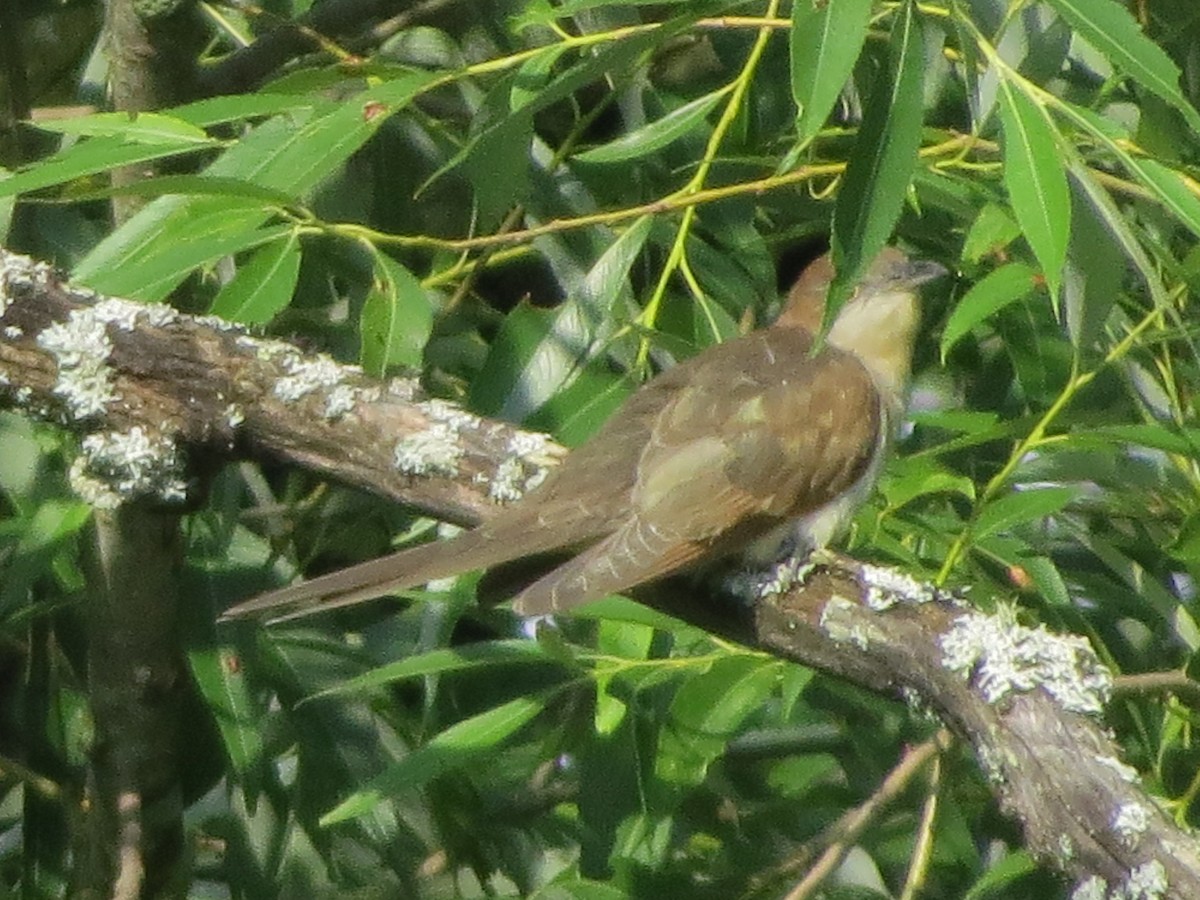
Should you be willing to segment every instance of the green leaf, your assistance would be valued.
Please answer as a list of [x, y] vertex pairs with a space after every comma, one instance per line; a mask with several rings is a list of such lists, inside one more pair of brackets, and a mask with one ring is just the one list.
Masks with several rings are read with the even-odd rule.
[[[258, 227], [265, 215], [258, 207], [240, 208], [238, 203], [227, 198], [200, 198], [204, 201], [167, 209], [176, 214], [162, 220], [162, 230], [154, 235], [134, 234], [143, 241], [120, 247], [113, 236], [124, 234], [121, 228], [100, 245], [108, 250], [119, 250], [119, 257], [128, 261], [128, 265], [92, 270], [98, 259], [95, 251], [81, 263], [75, 279], [100, 292], [149, 302], [160, 300], [176, 287], [196, 268], [213, 263], [225, 256], [241, 252], [282, 238], [294, 231], [291, 225]], [[152, 203], [136, 215], [135, 220], [153, 206], [157, 212], [163, 208]]]
[[1110, 227], [1103, 213], [1092, 204], [1089, 190], [1079, 182], [1078, 170], [1073, 164], [1071, 186], [1073, 198], [1073, 227], [1071, 232], [1063, 299], [1064, 316], [1071, 341], [1076, 348], [1091, 347], [1102, 335], [1112, 309], [1123, 289], [1129, 261], [1119, 237]]
[[[437, 170], [428, 183], [465, 164], [482, 210], [490, 214], [505, 207], [509, 199], [518, 194], [523, 183], [527, 181], [529, 139], [533, 132], [533, 116], [543, 109], [573, 95], [575, 91], [597, 79], [628, 70], [641, 55], [688, 28], [697, 17], [704, 14], [706, 4], [691, 4], [686, 13], [665, 22], [652, 31], [634, 35], [596, 52], [552, 79], [549, 84], [525, 105], [483, 128], [456, 155]], [[496, 171], [506, 172], [506, 178], [496, 178]]]
[[264, 92], [247, 94], [224, 95], [201, 100], [164, 111], [183, 121], [202, 128], [250, 118], [268, 117], [285, 113], [294, 114], [301, 118], [307, 118], [315, 111], [326, 113], [337, 106], [337, 101], [322, 98], [314, 94], [275, 94]]
[[388, 797], [407, 789], [421, 786], [431, 779], [460, 767], [477, 758], [494, 756], [500, 743], [515, 733], [542, 711], [557, 691], [546, 691], [530, 696], [520, 697], [455, 724], [439, 734], [422, 747], [412, 752], [375, 779], [365, 788], [355, 793], [321, 817], [320, 824], [325, 827], [364, 815], [372, 811]]
[[1161, 450], [1168, 453], [1200, 457], [1200, 429], [1168, 427], [1159, 424], [1147, 423], [1102, 426], [1094, 429], [1074, 431], [1072, 435], [1082, 438], [1098, 436], [1107, 441], [1140, 446]]
[[131, 143], [156, 145], [161, 144], [176, 146], [183, 144], [208, 146], [216, 143], [202, 129], [181, 119], [162, 113], [106, 112], [38, 123], [36, 127], [41, 130], [80, 136], [110, 136]]
[[984, 205], [973, 221], [964, 240], [961, 255], [962, 260], [976, 265], [986, 256], [999, 253], [1020, 235], [1020, 228], [1012, 217], [1003, 207], [992, 202]]
[[383, 377], [391, 366], [401, 365], [416, 369], [421, 367], [424, 347], [433, 328], [433, 308], [423, 287], [408, 269], [386, 255], [376, 254], [376, 274], [362, 311], [360, 331], [362, 340], [360, 358], [364, 371], [376, 377]]
[[76, 202], [120, 196], [158, 197], [173, 194], [196, 196], [220, 196], [259, 201], [264, 205], [272, 205], [284, 209], [295, 205], [295, 197], [281, 190], [265, 188], [242, 179], [204, 175], [169, 175], [148, 178], [125, 184], [97, 189], [77, 189], [73, 184], [63, 190], [61, 200]]
[[1004, 135], [1004, 180], [1017, 220], [1041, 267], [1052, 297], [1059, 296], [1071, 225], [1070, 196], [1055, 131], [1041, 108], [1007, 78], [1000, 83], [1000, 111]]
[[622, 297], [630, 296], [628, 276], [651, 231], [652, 219], [644, 216], [623, 232], [595, 262], [576, 291], [550, 313], [523, 304], [508, 315], [489, 353], [483, 372], [472, 384], [472, 402], [481, 411], [492, 412], [510, 421], [524, 421], [574, 382], [597, 353], [614, 321], [614, 309]]
[[1200, 115], [1185, 97], [1179, 87], [1180, 75], [1179, 69], [1164, 50], [1143, 34], [1136, 21], [1126, 8], [1112, 0], [1048, 0], [1049, 4], [1067, 20], [1076, 32], [1104, 55], [1119, 69], [1129, 74], [1142, 86], [1175, 108], [1184, 118], [1195, 133], [1200, 134]]
[[[1036, 862], [1028, 852], [1021, 850], [1004, 855], [997, 861], [975, 882], [964, 896], [964, 900], [983, 900], [991, 896], [998, 896], [1001, 889], [1025, 876], [1037, 871], [1038, 867]], [[1015, 895], [1019, 896], [1024, 892], [1016, 891]]]
[[[159, 301], [180, 283], [189, 272], [175, 264], [184, 247], [200, 265], [224, 254], [210, 255], [222, 240], [229, 248], [224, 253], [236, 252], [264, 242], [259, 226], [276, 212], [276, 204], [211, 196], [193, 197], [167, 196], [152, 201], [102, 241], [76, 267], [74, 278], [98, 291]], [[309, 116], [278, 115], [253, 129], [209, 166], [206, 175], [242, 179], [298, 198], [339, 167], [374, 134], [389, 115], [402, 108], [434, 79], [433, 74], [413, 74], [365, 91], [330, 108], [328, 113]], [[193, 239], [208, 244], [204, 253], [185, 247]], [[201, 223], [221, 236], [210, 240]], [[161, 272], [172, 271], [174, 280], [163, 278]], [[272, 237], [289, 229], [282, 226]]]
[[220, 142], [214, 140], [201, 146], [192, 140], [169, 143], [143, 144], [129, 143], [117, 137], [98, 137], [79, 142], [49, 158], [17, 170], [8, 178], [0, 181], [0, 198], [36, 190], [120, 167], [162, 159], [213, 146], [220, 146]]
[[1123, 159], [1127, 168], [1154, 193], [1163, 204], [1196, 236], [1200, 236], [1200, 201], [1195, 192], [1200, 186], [1186, 176], [1154, 160], [1129, 155]]
[[852, 72], [864, 44], [874, 0], [830, 0], [826, 4], [799, 2], [793, 6], [789, 46], [792, 95], [799, 111], [797, 142], [802, 144], [816, 133], [823, 124]]
[[972, 527], [972, 534], [977, 539], [1008, 529], [1016, 525], [1044, 518], [1060, 511], [1077, 496], [1078, 490], [1072, 487], [1051, 487], [1036, 489], [1015, 491], [991, 502], [981, 510]]
[[925, 62], [923, 31], [914, 0], [906, 0], [896, 10], [889, 47], [889, 65], [880, 67], [834, 209], [831, 245], [836, 274], [825, 313], [826, 323], [832, 322], [861, 273], [885, 245], [900, 214], [915, 166], [921, 137]]
[[1036, 273], [1028, 266], [1014, 261], [993, 271], [974, 285], [957, 303], [946, 324], [940, 344], [941, 359], [944, 365], [949, 352], [959, 340], [987, 318], [1010, 304], [1027, 296], [1036, 285]]
[[916, 498], [932, 494], [953, 493], [963, 496], [970, 500], [975, 498], [975, 484], [969, 477], [952, 472], [928, 457], [910, 457], [891, 464], [880, 484], [880, 491], [891, 510], [899, 509]]
[[779, 662], [747, 654], [718, 659], [709, 670], [688, 680], [676, 694], [671, 705], [671, 723], [662, 730], [655, 766], [656, 774], [665, 781], [678, 785], [696, 785], [703, 780], [711, 763], [722, 753], [729, 738], [744, 721], [757, 710], [777, 685], [782, 667]]
[[558, 43], [547, 46], [534, 56], [521, 65], [510, 91], [509, 107], [511, 111], [515, 111], [535, 100], [549, 79], [553, 67], [559, 58], [568, 48], [565, 44]]
[[262, 324], [268, 322], [290, 303], [298, 279], [301, 257], [298, 234], [293, 229], [282, 238], [258, 249], [238, 269], [235, 275], [221, 290], [214, 299], [208, 312], [231, 321], [246, 324]]
[[572, 160], [589, 163], [608, 163], [621, 162], [646, 156], [663, 147], [667, 146], [701, 126], [708, 114], [729, 91], [729, 87], [724, 87], [683, 105], [652, 122], [626, 134], [608, 143], [574, 155]]
[[1075, 183], [1086, 198], [1094, 212], [1107, 229], [1112, 238], [1134, 264], [1156, 308], [1165, 308], [1168, 304], [1168, 299], [1155, 265], [1149, 258], [1126, 218], [1109, 193], [1094, 178], [1092, 172], [1080, 163], [1073, 161], [1071, 170]]
[[229, 647], [207, 646], [188, 651], [188, 662], [196, 685], [212, 712], [232, 768], [241, 776], [249, 772], [263, 759], [263, 735], [260, 709], [254, 702], [236, 651]]
[[1107, 537], [1081, 530], [1077, 534], [1079, 541], [1093, 552], [1096, 556], [1122, 583], [1122, 592], [1132, 597], [1140, 605], [1144, 604], [1153, 609], [1170, 628], [1175, 637], [1192, 652], [1200, 648], [1200, 627], [1184, 602], [1155, 577], [1138, 561], [1130, 556], [1124, 548], [1114, 543]]
[[525, 426], [531, 429], [551, 433], [559, 443], [569, 447], [577, 446], [590, 437], [629, 396], [638, 387], [630, 377], [613, 372], [613, 368], [602, 356], [590, 361], [572, 381], [552, 397], [525, 421]]
[[488, 666], [500, 666], [518, 664], [531, 664], [544, 665], [554, 662], [538, 643], [523, 639], [498, 640], [430, 651], [381, 666], [313, 695], [306, 703], [323, 697], [368, 691], [391, 685], [403, 680], [451, 672], [458, 672]]

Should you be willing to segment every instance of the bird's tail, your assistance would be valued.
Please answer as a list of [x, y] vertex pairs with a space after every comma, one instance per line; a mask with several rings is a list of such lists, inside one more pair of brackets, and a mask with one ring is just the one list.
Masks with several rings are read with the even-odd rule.
[[227, 610], [219, 617], [222, 621], [246, 617], [262, 617], [271, 622], [277, 622], [327, 610], [361, 603], [437, 579], [491, 566], [510, 558], [514, 552], [507, 542], [494, 540], [484, 529], [477, 529], [448, 540], [427, 543], [309, 580], [267, 592]]

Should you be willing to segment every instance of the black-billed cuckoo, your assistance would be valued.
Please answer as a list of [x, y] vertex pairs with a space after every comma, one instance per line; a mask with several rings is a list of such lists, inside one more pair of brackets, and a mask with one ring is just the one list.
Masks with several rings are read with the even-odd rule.
[[783, 551], [802, 552], [825, 546], [843, 528], [875, 482], [885, 448], [903, 408], [919, 314], [917, 287], [945, 271], [935, 263], [909, 260], [901, 251], [888, 247], [877, 258], [831, 326], [821, 349], [812, 353], [833, 271], [827, 256], [807, 267], [791, 291], [783, 312], [770, 327], [709, 348], [647, 382], [586, 442], [522, 499], [473, 530], [261, 595], [228, 611], [223, 618], [268, 613], [277, 618], [361, 602], [433, 580], [530, 556], [558, 551], [577, 554], [515, 595], [513, 608], [523, 616], [556, 612], [657, 579], [739, 556], [752, 566], [775, 561]]

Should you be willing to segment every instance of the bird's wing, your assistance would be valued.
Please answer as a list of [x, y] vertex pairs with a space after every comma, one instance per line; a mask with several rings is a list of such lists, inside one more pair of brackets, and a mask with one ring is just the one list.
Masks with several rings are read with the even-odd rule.
[[658, 411], [677, 388], [672, 380], [655, 379], [633, 394], [588, 443], [574, 450], [536, 489], [474, 530], [445, 541], [422, 545], [259, 595], [224, 612], [223, 619], [265, 615], [273, 622], [360, 603], [436, 579], [491, 566], [518, 558], [565, 549], [580, 549], [611, 533], [629, 518], [630, 497], [637, 475], [640, 449], [646, 445]]
[[853, 486], [866, 470], [878, 447], [882, 417], [878, 392], [863, 365], [852, 355], [829, 348], [812, 358], [808, 337], [796, 330], [763, 331], [717, 348], [698, 365], [676, 375], [681, 386], [658, 413], [639, 461], [629, 516], [608, 537], [530, 586], [515, 599], [514, 607], [525, 615], [557, 611], [689, 568], [701, 561], [728, 555], [790, 520], [820, 508]]

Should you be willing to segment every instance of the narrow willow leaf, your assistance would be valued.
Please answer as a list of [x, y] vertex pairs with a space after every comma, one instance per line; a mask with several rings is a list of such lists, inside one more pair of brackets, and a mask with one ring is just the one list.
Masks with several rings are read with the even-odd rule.
[[295, 205], [295, 197], [281, 190], [265, 188], [242, 179], [201, 175], [168, 175], [148, 178], [125, 184], [96, 189], [77, 190], [75, 186], [69, 186], [63, 190], [62, 199], [77, 202], [104, 199], [115, 196], [134, 196], [155, 198], [172, 194], [195, 196], [213, 195], [255, 200], [284, 209]]
[[706, 672], [687, 681], [675, 695], [671, 705], [671, 726], [662, 730], [655, 765], [655, 774], [666, 782], [677, 785], [696, 785], [703, 780], [710, 765], [724, 750], [729, 738], [740, 724], [767, 699], [778, 683], [781, 667], [778, 662], [746, 655], [725, 658], [718, 661]]
[[129, 143], [116, 136], [104, 136], [81, 141], [38, 163], [14, 171], [11, 176], [0, 181], [0, 198], [36, 190], [107, 171], [119, 167], [163, 159], [211, 146], [220, 146], [216, 140], [202, 145], [193, 140], [164, 141], [155, 143]]
[[[243, 252], [283, 239], [294, 231], [290, 225], [255, 227], [257, 216], [253, 219], [245, 218], [239, 210], [218, 224], [213, 221], [221, 216], [218, 211], [210, 210], [171, 232], [179, 241], [174, 254], [156, 253], [147, 256], [143, 264], [130, 271], [116, 270], [96, 275], [87, 282], [93, 289], [116, 296], [150, 302], [160, 300], [183, 281], [189, 273], [199, 268], [211, 265], [226, 256]], [[205, 222], [211, 223], [209, 228], [203, 228]]]
[[301, 258], [298, 236], [293, 230], [282, 238], [256, 250], [246, 262], [239, 266], [236, 274], [218, 293], [210, 308], [210, 313], [234, 322], [246, 324], [261, 324], [269, 321], [290, 302], [297, 282]]
[[202, 129], [193, 124], [165, 113], [144, 113], [108, 112], [37, 123], [37, 127], [44, 131], [81, 136], [113, 136], [129, 143], [174, 145], [184, 142], [202, 145], [210, 145], [215, 143]]
[[376, 377], [383, 377], [391, 367], [399, 365], [415, 369], [421, 366], [424, 348], [433, 325], [433, 308], [421, 284], [407, 268], [384, 254], [377, 254], [374, 282], [363, 307], [360, 326], [361, 338], [360, 360], [365, 372]]
[[568, 48], [563, 44], [554, 44], [545, 48], [522, 64], [510, 90], [509, 105], [510, 111], [515, 111], [536, 99], [550, 77], [552, 69], [559, 58]]
[[[1075, 176], [1070, 180], [1073, 202], [1073, 222], [1064, 281], [1063, 316], [1072, 345], [1078, 348], [1091, 346], [1101, 335], [1114, 305], [1123, 289], [1130, 262], [1117, 237], [1091, 202], [1088, 193]], [[1072, 175], [1076, 175], [1076, 168], [1072, 165]]]
[[643, 157], [678, 140], [701, 126], [705, 121], [707, 115], [729, 91], [722, 88], [683, 105], [651, 123], [626, 134], [606, 144], [574, 155], [573, 160], [590, 163], [613, 163]]
[[518, 664], [544, 665], [552, 661], [538, 643], [524, 639], [490, 641], [450, 648], [442, 648], [406, 658], [378, 667], [307, 698], [306, 702], [328, 696], [369, 691], [391, 685], [404, 680], [431, 675], [462, 671], [487, 666], [504, 666]]
[[1020, 228], [1005, 208], [995, 203], [986, 203], [973, 221], [964, 240], [961, 255], [962, 260], [977, 265], [984, 257], [1001, 251], [1020, 235]]
[[1200, 236], [1200, 200], [1196, 193], [1200, 188], [1188, 177], [1155, 160], [1129, 155], [1122, 159], [1130, 171], [1157, 196], [1160, 201], [1195, 235]]
[[244, 95], [225, 95], [205, 99], [164, 111], [181, 120], [199, 127], [208, 127], [218, 124], [255, 117], [266, 117], [286, 112], [296, 115], [306, 115], [315, 109], [326, 110], [336, 105], [336, 101], [319, 98], [314, 94], [295, 95], [260, 92]]
[[1076, 183], [1108, 230], [1138, 271], [1156, 307], [1165, 308], [1170, 305], [1155, 266], [1145, 251], [1124, 215], [1110, 195], [1095, 179], [1090, 170], [1080, 162], [1072, 162], [1071, 173]]
[[898, 509], [916, 498], [937, 493], [955, 493], [973, 501], [975, 497], [975, 485], [971, 478], [954, 472], [929, 457], [906, 457], [889, 466], [880, 484], [880, 490], [890, 509]]
[[940, 352], [943, 365], [949, 352], [958, 341], [980, 323], [998, 311], [1029, 294], [1036, 284], [1036, 274], [1029, 266], [1014, 262], [998, 268], [979, 281], [958, 301], [945, 326], [940, 345]]
[[1180, 71], [1165, 51], [1142, 32], [1136, 21], [1126, 8], [1113, 0], [1048, 0], [1049, 4], [1057, 10], [1085, 40], [1098, 50], [1120, 70], [1129, 74], [1142, 86], [1169, 104], [1180, 113], [1195, 133], [1200, 134], [1200, 113], [1189, 103], [1180, 89]]
[[502, 418], [521, 422], [573, 383], [605, 337], [605, 321], [612, 323], [612, 310], [622, 293], [628, 291], [628, 274], [651, 231], [652, 219], [644, 216], [621, 234], [599, 258], [576, 291], [552, 312], [521, 307], [509, 314], [485, 364], [484, 374], [472, 386], [472, 401], [481, 404], [478, 409], [495, 410]]
[[253, 696], [238, 662], [236, 651], [229, 647], [210, 645], [189, 650], [187, 658], [195, 684], [213, 712], [213, 720], [218, 727], [232, 770], [245, 777], [261, 762], [263, 754], [263, 733], [260, 709]]
[[824, 4], [801, 2], [794, 4], [790, 34], [790, 63], [792, 95], [798, 109], [797, 142], [803, 143], [820, 129], [852, 72], [864, 42], [874, 0], [830, 0]]
[[1016, 525], [1039, 520], [1062, 510], [1079, 492], [1073, 487], [1049, 487], [1040, 489], [1016, 491], [1001, 497], [985, 506], [976, 519], [972, 527], [972, 535], [977, 539], [1011, 528]]
[[1017, 220], [1041, 267], [1052, 296], [1058, 298], [1070, 232], [1071, 216], [1070, 196], [1062, 160], [1058, 151], [1056, 134], [1042, 109], [1009, 80], [1005, 79], [1000, 85], [1000, 111], [1004, 135], [1004, 180]]
[[[206, 241], [210, 236], [198, 225], [202, 221], [222, 235], [234, 253], [265, 242], [259, 227], [275, 213], [278, 204], [211, 196], [165, 196], [152, 201], [98, 244], [77, 266], [73, 277], [96, 290], [148, 300], [160, 300], [185, 278], [190, 270], [174, 264], [189, 240]], [[376, 132], [381, 125], [435, 79], [432, 73], [406, 74], [348, 98], [341, 105], [322, 107], [328, 113], [303, 118], [284, 113], [257, 126], [218, 157], [207, 169], [205, 175], [246, 180], [270, 190], [286, 191], [298, 199], [335, 171]], [[197, 252], [189, 255], [203, 264], [216, 257]], [[0, 180], [0, 193], [11, 182]], [[83, 145], [110, 138], [94, 138]], [[245, 232], [239, 239], [234, 232]]]
[[915, 2], [907, 0], [896, 10], [889, 47], [889, 64], [879, 70], [849, 162], [834, 212], [831, 245], [836, 274], [825, 316], [830, 323], [849, 295], [851, 285], [885, 245], [900, 214], [915, 168], [921, 138], [925, 60], [923, 31]]
[[520, 697], [455, 724], [439, 734], [422, 747], [412, 752], [323, 816], [319, 823], [324, 827], [368, 814], [387, 798], [407, 789], [421, 786], [431, 779], [461, 766], [484, 755], [494, 756], [498, 744], [513, 734], [543, 710], [554, 691], [536, 695]]

